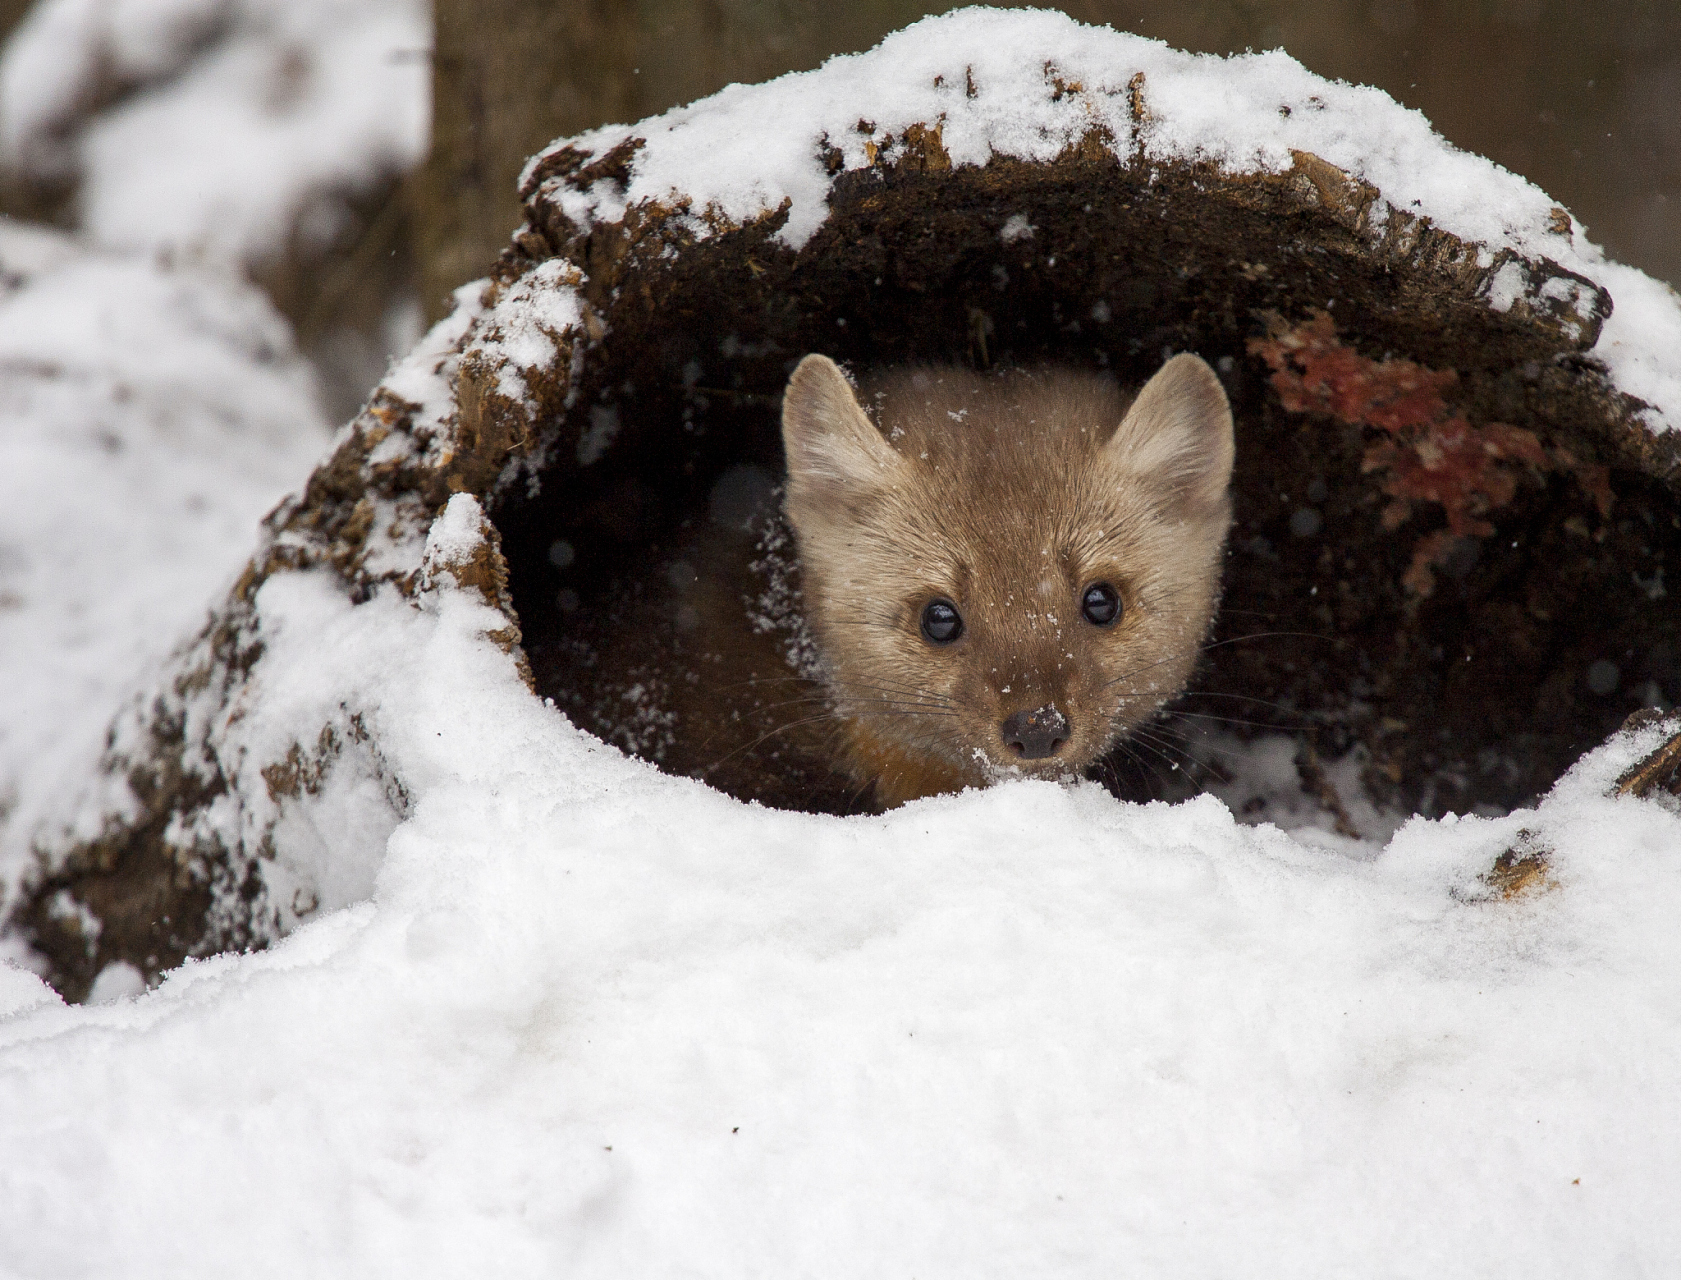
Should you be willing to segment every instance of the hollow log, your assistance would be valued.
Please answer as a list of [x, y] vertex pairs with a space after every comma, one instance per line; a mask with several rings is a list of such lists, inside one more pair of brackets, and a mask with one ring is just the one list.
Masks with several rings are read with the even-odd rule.
[[[1643, 702], [1681, 701], [1681, 612], [1663, 584], [1681, 574], [1681, 435], [1677, 349], [1661, 351], [1664, 326], [1681, 333], [1681, 304], [1660, 285], [1603, 259], [1568, 213], [1520, 180], [1455, 151], [1381, 93], [1321, 82], [1281, 55], [1206, 60], [1041, 13], [999, 49], [992, 14], [971, 11], [920, 23], [871, 53], [639, 123], [558, 142], [531, 160], [521, 186], [526, 218], [488, 279], [458, 291], [456, 308], [386, 380], [300, 491], [267, 519], [248, 569], [205, 628], [115, 721], [100, 775], [34, 843], [37, 870], [10, 916], [62, 992], [79, 998], [104, 966], [120, 959], [152, 975], [191, 956], [262, 944], [369, 887], [372, 874], [329, 889], [332, 859], [368, 862], [428, 784], [404, 771], [403, 689], [376, 677], [412, 649], [430, 612], [466, 606], [532, 693], [610, 741], [619, 727], [601, 692], [641, 684], [616, 602], [648, 596], [731, 469], [781, 467], [776, 407], [791, 364], [814, 349], [861, 366], [909, 361], [1072, 362], [1140, 381], [1171, 351], [1196, 350], [1221, 371], [1239, 420], [1236, 513], [1218, 641], [1290, 633], [1213, 649], [1195, 687], [1263, 707], [1251, 720], [1312, 737], [1310, 759], [1361, 751], [1373, 796], [1424, 811], [1525, 803]], [[818, 761], [763, 751], [713, 782], [746, 797], [805, 809], [846, 807]], [[694, 772], [694, 731], [677, 717], [658, 740], [622, 741], [677, 772]], [[1409, 419], [1375, 392], [1349, 409], [1348, 390], [1399, 381], [1438, 389]], [[1441, 460], [1445, 442], [1477, 455], [1459, 471]]]

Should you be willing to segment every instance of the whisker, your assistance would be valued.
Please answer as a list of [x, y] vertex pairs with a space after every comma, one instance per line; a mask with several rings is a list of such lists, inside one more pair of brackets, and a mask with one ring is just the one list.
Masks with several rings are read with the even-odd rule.
[[[1319, 639], [1338, 644], [1347, 643], [1336, 638], [1309, 633], [1285, 632], [1262, 632], [1233, 638], [1191, 648], [1173, 651], [1153, 662], [1134, 669], [1107, 682], [1102, 688], [1130, 679], [1161, 665], [1195, 654], [1203, 654], [1233, 644], [1262, 639], [1281, 638]], [[1128, 695], [1136, 697], [1145, 695]]]
[[[831, 688], [849, 701], [863, 703], [873, 701], [946, 710], [955, 708], [955, 702], [947, 696], [930, 691], [887, 683], [852, 682], [848, 684], [831, 684]], [[756, 709], [760, 711], [796, 704], [801, 701], [814, 701], [825, 698], [824, 686], [806, 677], [790, 675], [785, 677], [760, 677], [721, 687], [726, 690], [769, 684], [797, 683], [809, 686], [811, 691], [807, 697]], [[861, 697], [849, 691], [857, 689], [878, 693], [901, 695], [895, 698], [870, 699]]]
[[[903, 698], [863, 698], [848, 696], [846, 701], [854, 704], [913, 708], [931, 715], [955, 715], [955, 709], [946, 704]], [[807, 696], [759, 706], [747, 710], [745, 714], [760, 715], [792, 706], [822, 704], [827, 705], [829, 700], [822, 695], [814, 694]]]
[[807, 717], [779, 725], [748, 743], [741, 744], [729, 752], [701, 768], [701, 775], [708, 774], [744, 751], [751, 751], [777, 735], [802, 726], [840, 718], [830, 711], [819, 715]]
[[1340, 637], [1321, 634], [1287, 631], [1271, 631], [1269, 632], [1251, 633], [1218, 641], [1202, 647], [1202, 653], [1233, 644], [1262, 639], [1284, 638], [1319, 640], [1345, 648], [1350, 642]]
[[1137, 755], [1132, 749], [1128, 741], [1124, 741], [1117, 746], [1132, 762], [1149, 771], [1155, 778], [1163, 792], [1170, 790], [1171, 785], [1167, 777], [1153, 764]]
[[1244, 720], [1229, 717], [1178, 710], [1174, 710], [1163, 713], [1171, 717], [1204, 720], [1243, 727], [1280, 730], [1281, 726], [1271, 722]]
[[1196, 697], [1219, 698], [1253, 703], [1293, 714], [1304, 715], [1311, 714], [1292, 707], [1287, 704], [1246, 695], [1217, 690], [1199, 690], [1187, 689], [1182, 697]]
[[850, 690], [861, 690], [873, 693], [891, 694], [948, 707], [954, 707], [957, 703], [950, 697], [935, 691], [883, 682], [852, 682], [848, 683], [837, 683], [832, 687], [843, 697], [852, 696]]
[[1156, 736], [1148, 731], [1135, 730], [1134, 734], [1149, 743], [1154, 743], [1165, 751], [1177, 752], [1189, 764], [1202, 771], [1218, 776], [1224, 774], [1215, 765], [1198, 757], [1183, 744]]

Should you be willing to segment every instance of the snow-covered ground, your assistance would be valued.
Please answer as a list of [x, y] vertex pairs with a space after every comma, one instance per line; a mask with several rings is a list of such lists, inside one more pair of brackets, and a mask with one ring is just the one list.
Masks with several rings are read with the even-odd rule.
[[306, 474], [329, 440], [307, 366], [292, 352], [289, 329], [258, 291], [221, 272], [161, 268], [145, 258], [87, 250], [66, 236], [0, 219], [0, 688], [0, 904], [27, 864], [24, 838], [39, 816], [35, 804], [65, 775], [86, 774], [97, 759], [111, 714], [151, 666], [200, 625], [246, 561], [258, 519]]
[[[354, 608], [324, 575], [278, 574], [262, 587], [264, 703], [249, 707], [253, 743], [273, 724], [322, 723], [352, 700], [411, 799], [402, 821], [318, 831], [338, 887], [314, 920], [266, 952], [190, 963], [144, 994], [110, 971], [88, 1007], [67, 1007], [31, 973], [0, 966], [0, 1276], [597, 1275], [1660, 1276], [1681, 1267], [1681, 930], [1681, 813], [1604, 792], [1656, 735], [1624, 737], [1586, 758], [1534, 812], [1409, 823], [1381, 847], [1316, 830], [1243, 825], [1213, 796], [1177, 806], [1120, 804], [1097, 787], [1017, 783], [853, 820], [767, 812], [621, 757], [533, 698], [487, 633], [504, 620], [450, 581], [448, 558], [476, 536], [477, 504], [458, 495], [430, 536], [434, 584], [417, 607], [390, 591]], [[120, 694], [200, 617], [244, 559], [256, 517], [325, 441], [305, 372], [263, 301], [233, 283], [0, 227], [0, 472], [8, 487], [0, 512], [0, 775], [12, 798], [0, 828], [16, 875], [23, 831], [59, 772], [84, 767]], [[1550, 851], [1548, 883], [1505, 901], [1482, 877], [1506, 849]]]
[[[21, 1276], [462, 1275], [686, 1276], [1661, 1275], [1681, 1257], [1673, 1200], [1681, 1175], [1681, 818], [1655, 804], [1601, 796], [1649, 740], [1624, 741], [1586, 761], [1534, 814], [1407, 825], [1378, 858], [1341, 856], [1235, 820], [1216, 799], [1134, 808], [1096, 788], [1019, 783], [850, 821], [750, 808], [617, 755], [533, 700], [483, 630], [500, 619], [458, 591], [423, 612], [388, 596], [354, 610], [324, 581], [292, 575], [264, 587], [279, 634], [356, 635], [360, 654], [332, 645], [280, 655], [270, 678], [285, 697], [377, 668], [394, 691], [373, 730], [421, 798], [390, 840], [369, 902], [324, 916], [265, 953], [188, 964], [142, 998], [68, 1009], [26, 973], [4, 975], [0, 1049], [0, 1261]], [[1553, 850], [1551, 888], [1513, 901], [1494, 900], [1480, 877], [1503, 849], [1520, 842]]]
[[0, 183], [29, 196], [22, 207], [62, 207], [56, 215], [90, 245], [260, 279], [302, 327], [300, 341], [317, 368], [322, 399], [334, 416], [348, 416], [393, 354], [408, 349], [423, 329], [422, 309], [403, 281], [403, 257], [387, 262], [401, 201], [397, 184], [425, 155], [429, 135], [430, 24], [427, 0], [37, 0], [0, 55]]

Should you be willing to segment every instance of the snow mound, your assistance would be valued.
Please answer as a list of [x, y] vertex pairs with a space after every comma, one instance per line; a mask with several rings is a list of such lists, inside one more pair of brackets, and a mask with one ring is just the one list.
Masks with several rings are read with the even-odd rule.
[[[1406, 826], [1377, 859], [1347, 859], [1235, 821], [1218, 801], [1129, 807], [1096, 788], [1017, 783], [852, 821], [764, 811], [624, 759], [535, 702], [482, 631], [496, 614], [447, 586], [419, 609], [388, 595], [354, 608], [319, 573], [265, 585], [282, 671], [345, 649], [319, 640], [346, 626], [378, 645], [380, 742], [414, 787], [411, 814], [392, 834], [370, 902], [322, 917], [264, 953], [189, 963], [148, 994], [72, 1009], [21, 973], [0, 976], [0, 1235], [19, 1274], [457, 1276], [492, 1256], [507, 1275], [1055, 1274], [1581, 1274], [1613, 1252], [1630, 1272], [1661, 1271], [1681, 1254], [1666, 1195], [1681, 1173], [1675, 1062], [1681, 1059], [1681, 819], [1652, 803], [1601, 796], [1656, 735], [1622, 738], [1589, 758], [1533, 813]], [[1481, 876], [1513, 844], [1552, 851], [1549, 886], [1501, 901]], [[447, 515], [453, 546], [474, 513], [459, 496]]]

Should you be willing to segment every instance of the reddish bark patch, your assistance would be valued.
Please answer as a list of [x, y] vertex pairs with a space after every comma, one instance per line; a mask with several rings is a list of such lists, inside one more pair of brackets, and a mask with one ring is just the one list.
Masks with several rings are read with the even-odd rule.
[[1293, 412], [1322, 414], [1346, 425], [1380, 432], [1364, 449], [1362, 472], [1383, 472], [1382, 489], [1392, 500], [1381, 515], [1384, 527], [1395, 531], [1413, 516], [1415, 502], [1439, 505], [1447, 525], [1418, 537], [1403, 583], [1415, 597], [1429, 597], [1436, 587], [1434, 569], [1446, 562], [1458, 537], [1487, 537], [1496, 532], [1486, 513], [1510, 504], [1525, 473], [1536, 478], [1549, 471], [1572, 472], [1605, 518], [1611, 514], [1612, 496], [1606, 467], [1582, 460], [1564, 446], [1544, 447], [1534, 432], [1497, 421], [1475, 426], [1446, 399], [1458, 386], [1458, 374], [1397, 358], [1374, 360], [1341, 343], [1329, 312], [1313, 308], [1309, 320], [1291, 327], [1276, 312], [1269, 317], [1267, 337], [1249, 340], [1248, 352], [1262, 357], [1273, 371], [1270, 380], [1284, 407]]

